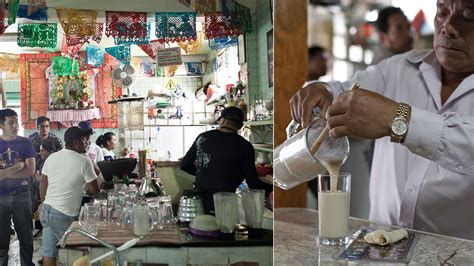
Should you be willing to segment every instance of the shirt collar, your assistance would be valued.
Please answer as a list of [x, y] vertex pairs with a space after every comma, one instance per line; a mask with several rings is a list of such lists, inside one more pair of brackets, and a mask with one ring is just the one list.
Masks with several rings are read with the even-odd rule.
[[431, 58], [429, 57], [434, 56], [434, 50], [413, 50], [413, 51], [408, 53], [406, 57], [406, 59], [408, 62], [416, 64], [416, 63], [420, 63], [426, 59]]

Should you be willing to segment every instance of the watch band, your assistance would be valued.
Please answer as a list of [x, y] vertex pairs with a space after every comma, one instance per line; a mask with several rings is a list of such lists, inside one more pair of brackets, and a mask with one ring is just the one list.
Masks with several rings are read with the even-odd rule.
[[407, 129], [403, 135], [399, 135], [392, 131], [391, 134], [391, 142], [400, 143], [402, 143], [408, 131], [408, 115], [411, 108], [410, 105], [406, 104], [407, 103], [400, 102], [399, 106], [398, 107], [396, 115], [392, 123], [396, 120], [402, 120], [406, 123]]

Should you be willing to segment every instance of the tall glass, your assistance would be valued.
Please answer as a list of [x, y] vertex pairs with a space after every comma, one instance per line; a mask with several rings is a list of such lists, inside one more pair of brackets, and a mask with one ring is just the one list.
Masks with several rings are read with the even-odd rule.
[[218, 226], [221, 232], [226, 233], [232, 233], [239, 219], [237, 200], [237, 194], [229, 192], [218, 192], [213, 195], [215, 211], [215, 215]]
[[318, 199], [319, 221], [319, 243], [323, 245], [342, 245], [348, 243], [348, 227], [350, 204], [351, 175], [348, 173], [340, 173], [338, 177], [337, 176], [337, 190], [331, 190], [331, 182], [336, 180], [336, 179], [332, 180], [329, 175], [318, 175]]
[[91, 234], [95, 236], [98, 235], [99, 219], [99, 212], [100, 210], [97, 205], [95, 205], [92, 203], [85, 203], [82, 207], [80, 211], [79, 218], [79, 223], [83, 229], [87, 231]]
[[264, 201], [265, 191], [256, 189], [251, 189], [242, 191], [242, 204], [245, 214], [246, 223], [248, 227], [254, 229], [258, 229], [262, 227], [264, 208]]

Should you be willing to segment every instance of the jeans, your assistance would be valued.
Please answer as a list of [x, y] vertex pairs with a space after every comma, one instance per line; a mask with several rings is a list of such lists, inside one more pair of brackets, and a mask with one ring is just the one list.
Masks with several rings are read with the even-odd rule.
[[0, 195], [0, 266], [7, 266], [8, 262], [8, 254], [10, 242], [10, 230], [11, 218], [13, 218], [14, 227], [18, 237], [20, 245], [20, 253], [21, 265], [33, 265], [32, 261], [33, 249], [33, 239], [32, 230], [33, 226], [32, 213], [32, 204], [29, 190], [26, 187], [26, 191], [14, 192], [13, 193]]
[[40, 218], [41, 222], [43, 226], [42, 245], [43, 249], [43, 256], [48, 257], [54, 257], [54, 258], [58, 256], [58, 249], [56, 246], [63, 235], [67, 230], [76, 218], [64, 214], [47, 204], [44, 204], [41, 211]]

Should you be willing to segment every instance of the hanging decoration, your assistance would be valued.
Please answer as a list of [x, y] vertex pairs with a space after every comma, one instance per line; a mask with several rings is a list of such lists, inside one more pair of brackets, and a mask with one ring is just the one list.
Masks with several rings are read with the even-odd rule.
[[194, 9], [196, 13], [204, 14], [207, 13], [211, 13], [216, 12], [216, 0], [195, 0], [195, 4]]
[[189, 8], [191, 5], [191, 0], [179, 0], [180, 3]]
[[143, 44], [148, 44], [150, 41], [150, 33], [151, 25], [150, 23], [146, 23], [146, 35], [144, 38], [140, 37], [131, 37], [133, 38], [125, 37], [118, 37], [114, 38], [114, 42], [116, 45], [133, 44], [138, 44], [136, 45]]
[[82, 10], [70, 9], [56, 8], [58, 19], [62, 26], [66, 34], [80, 36], [90, 36], [96, 34], [96, 29], [97, 11], [91, 10]]
[[209, 46], [211, 50], [216, 50], [238, 45], [238, 37], [236, 36], [231, 36], [233, 37], [228, 36], [226, 37], [209, 39]]
[[153, 40], [148, 44], [139, 44], [138, 46], [150, 57], [154, 60], [156, 59], [156, 51], [159, 49], [163, 49], [165, 48], [165, 44], [161, 43], [157, 40]]
[[194, 40], [197, 38], [196, 31], [196, 13], [190, 12], [157, 12], [155, 15], [156, 26], [156, 30], [155, 34], [159, 41], [163, 43], [186, 41], [190, 40]]
[[[6, 0], [0, 0], [0, 34], [3, 34], [8, 26], [14, 24], [16, 21], [17, 12], [19, 3], [19, 0], [10, 0], [4, 1]], [[6, 4], [7, 2], [8, 4], [8, 9], [5, 8]], [[4, 19], [9, 18], [6, 20]]]
[[73, 46], [86, 43], [87, 41], [91, 39], [98, 43], [100, 43], [101, 39], [102, 39], [103, 27], [103, 23], [95, 23], [95, 27], [94, 34], [92, 35], [85, 35], [87, 36], [79, 35], [73, 35], [65, 33], [64, 35], [68, 46]]
[[253, 29], [252, 24], [252, 18], [250, 12], [250, 8], [247, 7], [238, 3], [236, 3], [238, 22], [239, 28], [242, 32], [251, 33]]
[[184, 50], [187, 54], [197, 53], [201, 49], [202, 45], [201, 41], [202, 37], [202, 33], [198, 31], [196, 40], [192, 40], [184, 42], [179, 42], [178, 44], [180, 48]]
[[19, 71], [19, 55], [9, 54], [4, 53], [0, 53], [0, 72], [4, 71], [7, 72], [14, 73], [18, 73]]
[[58, 76], [79, 76], [79, 66], [77, 61], [64, 56], [60, 56], [56, 57], [52, 57], [52, 65], [53, 73]]
[[106, 26], [105, 33], [107, 37], [111, 36], [115, 38], [120, 38], [124, 41], [132, 41], [136, 42], [146, 40], [147, 38], [147, 12], [124, 12], [106, 11]]
[[42, 8], [38, 8], [36, 11], [29, 14], [28, 13], [28, 6], [26, 5], [20, 4], [18, 8], [17, 17], [20, 18], [24, 18], [28, 19], [33, 20], [47, 21], [48, 17], [48, 9], [46, 6]]
[[28, 4], [27, 13], [28, 16], [36, 12], [40, 9], [46, 8], [46, 0], [28, 0]]
[[105, 47], [105, 51], [112, 56], [126, 65], [129, 65], [130, 63], [130, 45], [119, 45], [121, 46], [117, 46], [106, 48]]
[[61, 54], [69, 57], [76, 58], [79, 51], [83, 45], [82, 43], [80, 44], [69, 46], [68, 45], [65, 37], [64, 39], [63, 37], [62, 42]]
[[88, 45], [86, 48], [86, 64], [88, 64], [94, 67], [98, 67], [103, 64], [105, 51], [102, 49], [98, 47], [92, 45]]
[[212, 13], [205, 14], [205, 23], [204, 27], [205, 35], [208, 39], [215, 38], [220, 38], [230, 36], [237, 36], [242, 33], [237, 25], [233, 24], [231, 19], [229, 16], [225, 16], [218, 12]]
[[57, 23], [34, 24], [30, 24], [18, 23], [18, 33], [17, 42], [18, 46], [23, 47], [35, 47], [50, 48], [52, 49], [56, 47], [57, 41]]

